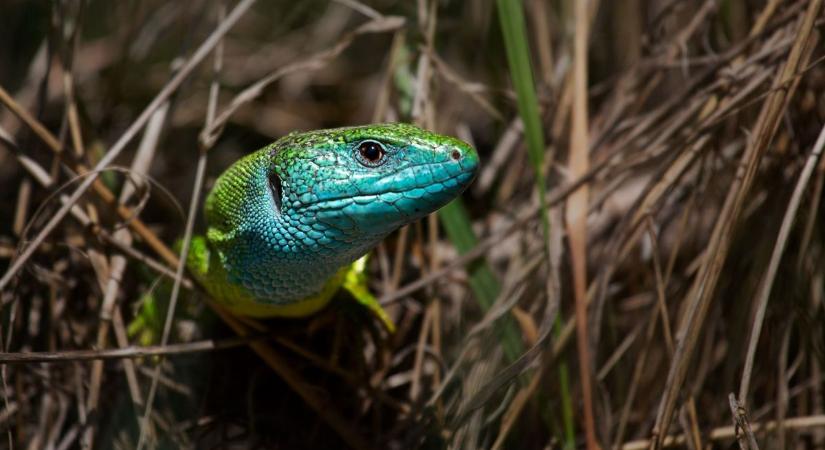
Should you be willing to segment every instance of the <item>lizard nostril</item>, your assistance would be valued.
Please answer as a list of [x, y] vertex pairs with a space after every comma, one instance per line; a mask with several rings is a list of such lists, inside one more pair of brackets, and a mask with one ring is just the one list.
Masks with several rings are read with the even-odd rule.
[[457, 150], [453, 150], [450, 155], [453, 160], [455, 161], [459, 161], [461, 158], [461, 153]]

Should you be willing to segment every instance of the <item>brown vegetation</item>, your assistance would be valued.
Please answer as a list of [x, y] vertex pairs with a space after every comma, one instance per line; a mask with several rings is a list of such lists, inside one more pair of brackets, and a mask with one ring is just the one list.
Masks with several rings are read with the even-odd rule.
[[[825, 448], [825, 241], [822, 191], [825, 184], [825, 79], [822, 0], [735, 0], [515, 1], [527, 20], [523, 24], [505, 1], [193, 1], [13, 0], [3, 5], [0, 29], [0, 358], [0, 447], [21, 448], [343, 448], [655, 448]], [[346, 296], [315, 318], [258, 322], [234, 318], [213, 307], [181, 268], [172, 242], [204, 227], [199, 211], [204, 191], [230, 162], [288, 132], [379, 121], [410, 121], [469, 140], [481, 153], [483, 170], [463, 202], [391, 236], [371, 258], [371, 287], [397, 321], [398, 332], [390, 336]], [[157, 346], [128, 333], [148, 294], [173, 300], [157, 317]], [[519, 59], [519, 40], [526, 37], [531, 57]]]

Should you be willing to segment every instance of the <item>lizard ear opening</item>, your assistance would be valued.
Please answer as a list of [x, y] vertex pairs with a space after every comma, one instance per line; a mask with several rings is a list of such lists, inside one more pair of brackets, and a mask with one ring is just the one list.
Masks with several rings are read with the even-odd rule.
[[275, 170], [271, 170], [269, 177], [269, 187], [270, 191], [277, 214], [281, 214], [282, 198], [282, 192], [281, 179]]

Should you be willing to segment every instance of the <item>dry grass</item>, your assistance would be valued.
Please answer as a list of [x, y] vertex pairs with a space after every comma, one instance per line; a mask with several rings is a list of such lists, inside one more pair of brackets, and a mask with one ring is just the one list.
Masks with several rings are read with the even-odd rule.
[[[0, 300], [1, 377], [0, 446], [12, 448], [520, 448], [809, 448], [825, 448], [825, 242], [822, 189], [825, 184], [825, 77], [822, 0], [588, 1], [524, 1], [525, 21], [503, 39], [497, 9], [507, 2], [475, 1], [135, 2], [64, 0], [49, 2], [11, 1], [0, 19]], [[371, 286], [396, 320], [398, 332], [389, 336], [346, 297], [310, 320], [251, 321], [232, 317], [211, 304], [185, 274], [171, 243], [203, 228], [199, 201], [219, 172], [239, 156], [293, 130], [395, 120], [411, 121], [473, 142], [485, 166], [463, 202], [432, 218], [393, 234], [371, 258]], [[127, 330], [149, 293], [173, 299], [159, 319], [159, 343], [149, 346]], [[528, 37], [530, 60], [514, 58], [511, 43], [521, 35]], [[524, 105], [532, 94], [538, 107], [536, 123]]]

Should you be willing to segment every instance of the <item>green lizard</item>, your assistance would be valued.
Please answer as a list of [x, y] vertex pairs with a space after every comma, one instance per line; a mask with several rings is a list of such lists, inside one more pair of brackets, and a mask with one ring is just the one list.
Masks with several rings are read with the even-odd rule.
[[436, 134], [408, 124], [378, 124], [290, 134], [238, 160], [221, 175], [206, 200], [205, 211], [208, 227], [206, 235], [194, 237], [187, 263], [189, 269], [215, 301], [236, 314], [258, 317], [296, 317], [309, 315], [324, 307], [342, 285], [391, 325], [376, 302], [368, 295], [363, 283], [363, 260], [357, 261], [391, 232], [436, 210], [462, 193], [475, 177], [479, 158], [471, 146], [455, 138]]

